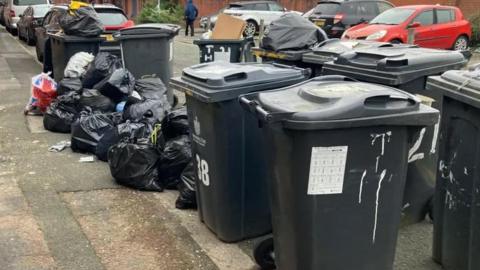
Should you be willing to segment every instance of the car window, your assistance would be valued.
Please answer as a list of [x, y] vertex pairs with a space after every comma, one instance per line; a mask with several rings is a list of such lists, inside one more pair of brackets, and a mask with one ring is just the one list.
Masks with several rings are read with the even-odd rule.
[[402, 23], [408, 19], [415, 11], [414, 9], [400, 8], [394, 8], [386, 11], [380, 14], [371, 21], [370, 24], [386, 24], [397, 25]]
[[254, 4], [254, 6], [253, 10], [264, 11], [268, 11], [269, 9], [267, 3], [256, 3], [258, 4]]
[[228, 9], [235, 10], [242, 10], [247, 9], [242, 5], [230, 4], [228, 8]]
[[437, 22], [438, 24], [451, 22], [455, 20], [455, 18], [454, 13], [452, 9], [437, 9]]
[[112, 26], [119, 25], [123, 24], [128, 21], [128, 20], [122, 11], [113, 9], [96, 9], [96, 11], [98, 15], [101, 22], [105, 25]]
[[364, 3], [360, 3], [356, 4], [357, 8], [357, 15], [361, 17], [370, 17], [370, 18], [374, 17], [378, 14], [376, 2], [364, 2]]
[[32, 7], [28, 7], [24, 12], [23, 15], [24, 17], [29, 16], [33, 16], [33, 9]]
[[379, 13], [382, 13], [392, 8], [393, 8], [393, 6], [387, 3], [383, 2], [377, 2], [378, 9]]
[[319, 15], [336, 15], [340, 8], [340, 4], [334, 3], [320, 3], [314, 8], [313, 13]]
[[43, 21], [43, 25], [48, 25], [52, 17], [53, 12], [50, 12], [46, 14]]
[[278, 4], [274, 4], [270, 3], [269, 6], [271, 11], [282, 11], [284, 10], [283, 7], [279, 6]]
[[425, 11], [419, 14], [412, 22], [417, 22], [419, 23], [423, 26], [431, 25], [434, 23], [434, 19], [433, 14], [434, 16], [433, 10], [427, 10], [429, 11]]
[[13, 0], [13, 4], [19, 6], [24, 6], [35, 5], [46, 4], [48, 3], [47, 0]]

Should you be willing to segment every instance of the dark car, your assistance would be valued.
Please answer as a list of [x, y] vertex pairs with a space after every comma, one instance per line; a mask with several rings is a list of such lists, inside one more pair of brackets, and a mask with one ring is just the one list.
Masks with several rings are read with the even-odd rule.
[[45, 15], [48, 11], [48, 8], [36, 9], [31, 6], [29, 6], [20, 17], [20, 19], [17, 23], [18, 36], [20, 40], [24, 40], [29, 45], [35, 45], [35, 30], [41, 23]]
[[5, 25], [4, 13], [4, 9], [6, 5], [6, 0], [0, 0], [0, 23], [1, 25]]
[[346, 29], [357, 24], [368, 22], [374, 18], [379, 14], [395, 6], [389, 2], [381, 0], [327, 0], [325, 1], [320, 1], [314, 9], [306, 13], [309, 20], [313, 22], [324, 30], [330, 38], [340, 38]]
[[[106, 41], [101, 44], [100, 50], [105, 51], [119, 51], [119, 47], [116, 41], [113, 40], [112, 33], [118, 30], [135, 25], [130, 19], [129, 21], [122, 9], [112, 5], [105, 5], [94, 5], [93, 7], [96, 11], [105, 28], [103, 36], [105, 37]], [[44, 55], [50, 53], [48, 33], [54, 33], [62, 30], [59, 24], [59, 20], [68, 9], [68, 5], [56, 5], [46, 14], [40, 26], [35, 29], [37, 59], [42, 62], [44, 59], [50, 59], [50, 57], [45, 58]], [[44, 66], [48, 66], [50, 64], [46, 62]]]

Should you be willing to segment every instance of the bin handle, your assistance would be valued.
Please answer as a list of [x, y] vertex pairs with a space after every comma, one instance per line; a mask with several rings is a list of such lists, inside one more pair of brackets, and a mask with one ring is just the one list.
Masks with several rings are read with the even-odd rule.
[[248, 99], [246, 96], [242, 96], [244, 97], [240, 97], [239, 101], [244, 108], [246, 108], [251, 112], [257, 115], [257, 116], [261, 121], [269, 123], [277, 122], [284, 118], [289, 116], [293, 114], [294, 113], [288, 112], [278, 112], [274, 113], [266, 111], [264, 108], [259, 105], [256, 101]]
[[[311, 68], [299, 68], [301, 67], [287, 65], [274, 62], [270, 64], [276, 67], [283, 68], [293, 69], [301, 71], [304, 76], [307, 77], [311, 77], [309, 76], [313, 73], [312, 72]], [[332, 76], [334, 75], [330, 75], [328, 76]]]
[[314, 77], [312, 80], [313, 81], [344, 81], [357, 82], [359, 81], [355, 79], [347, 76], [339, 75], [327, 75], [323, 76]]

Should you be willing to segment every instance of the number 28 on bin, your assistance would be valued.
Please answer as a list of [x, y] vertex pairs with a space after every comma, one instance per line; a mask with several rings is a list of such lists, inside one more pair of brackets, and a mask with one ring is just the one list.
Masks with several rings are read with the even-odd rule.
[[200, 158], [198, 154], [196, 156], [197, 167], [198, 169], [198, 177], [206, 187], [210, 185], [209, 172], [209, 168], [208, 164], [205, 160]]

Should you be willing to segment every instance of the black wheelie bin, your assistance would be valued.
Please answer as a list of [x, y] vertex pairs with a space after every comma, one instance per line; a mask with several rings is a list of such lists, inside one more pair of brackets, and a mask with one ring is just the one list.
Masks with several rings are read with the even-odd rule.
[[[180, 30], [180, 26], [172, 24], [154, 24], [143, 24], [123, 29], [113, 35], [114, 39], [120, 41], [121, 52], [123, 64], [136, 78], [140, 78], [153, 75], [160, 78], [167, 87], [173, 72], [174, 49], [173, 40]], [[174, 97], [172, 89], [168, 89], [167, 96], [170, 103], [174, 105]]]
[[[377, 83], [402, 89], [410, 93], [422, 96], [422, 100], [427, 104], [433, 103], [433, 107], [439, 109], [434, 94], [425, 90], [427, 76], [439, 75], [448, 70], [463, 68], [469, 60], [461, 52], [421, 48], [399, 47], [386, 47], [359, 49], [339, 55], [335, 60], [324, 64], [322, 74], [327, 75], [344, 75], [363, 81]], [[436, 176], [436, 167], [438, 156], [437, 142], [438, 138], [438, 124], [424, 128], [414, 141], [409, 151], [409, 166], [404, 200], [402, 225], [407, 225], [421, 221], [425, 218], [426, 214], [431, 214], [431, 208]]]
[[[100, 44], [106, 39], [102, 37], [85, 37], [73, 36], [61, 34], [48, 34], [50, 40], [51, 56], [51, 62], [53, 69], [47, 71], [53, 71], [53, 78], [58, 82], [63, 79], [65, 67], [67, 66], [68, 62], [72, 56], [79, 52], [86, 52], [91, 53], [95, 55], [98, 53]], [[48, 63], [48, 58], [43, 60]]]
[[427, 84], [427, 89], [436, 92], [440, 96], [439, 101], [442, 106], [439, 147], [439, 161], [435, 196], [434, 201], [434, 231], [433, 254], [434, 260], [441, 264], [445, 270], [476, 270], [480, 268], [480, 143], [480, 70], [473, 71], [449, 71], [440, 76], [430, 77]]
[[306, 82], [282, 89], [245, 95], [240, 98], [240, 103], [261, 121], [268, 155], [268, 171], [269, 177], [276, 265], [278, 269], [299, 270], [341, 270], [345, 269], [366, 270], [391, 270], [393, 266], [397, 235], [401, 217], [402, 201], [406, 178], [409, 141], [422, 126], [431, 125], [438, 120], [438, 111], [422, 104], [415, 96], [391, 87], [354, 81], [341, 76], [315, 77]]
[[317, 45], [309, 52], [302, 54], [302, 61], [304, 65], [310, 67], [312, 70], [312, 76], [320, 76], [322, 73], [322, 68], [324, 63], [332, 61], [339, 55], [347, 52], [359, 49], [373, 48], [398, 47], [417, 47], [413, 45], [399, 44], [393, 44], [385, 42], [381, 42], [361, 40], [348, 40], [332, 39], [328, 39]]
[[279, 65], [261, 64], [257, 63], [245, 64], [221, 62], [211, 62], [197, 65], [184, 69], [182, 76], [171, 80], [171, 87], [186, 94], [186, 103], [190, 126], [192, 131], [192, 149], [195, 165], [198, 169], [196, 191], [200, 219], [221, 241], [232, 242], [265, 234], [271, 231], [270, 211], [266, 186], [265, 161], [258, 122], [254, 117], [243, 110], [238, 102], [238, 95], [247, 93], [272, 89], [291, 85], [306, 80], [310, 75], [308, 70]]
[[253, 61], [253, 57], [249, 57], [251, 45], [253, 43], [253, 38], [246, 38], [239, 40], [222, 40], [206, 39], [194, 40], [193, 44], [197, 45], [200, 49], [199, 60], [200, 63], [204, 63], [217, 61], [229, 62], [234, 63], [245, 62], [249, 62]]

